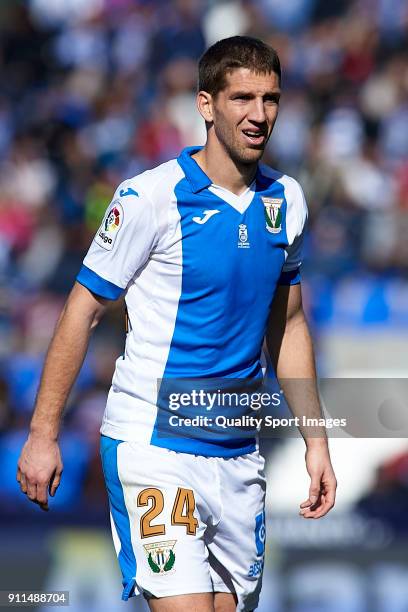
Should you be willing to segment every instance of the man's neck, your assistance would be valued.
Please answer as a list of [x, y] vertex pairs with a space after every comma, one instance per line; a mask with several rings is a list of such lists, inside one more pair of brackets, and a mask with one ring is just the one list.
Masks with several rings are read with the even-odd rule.
[[192, 156], [192, 157], [211, 180], [215, 184], [228, 190], [237, 195], [241, 195], [245, 191], [255, 178], [257, 170], [257, 163], [251, 164], [242, 164], [238, 165], [234, 162], [219, 142], [213, 145], [207, 141], [206, 145], [199, 151]]

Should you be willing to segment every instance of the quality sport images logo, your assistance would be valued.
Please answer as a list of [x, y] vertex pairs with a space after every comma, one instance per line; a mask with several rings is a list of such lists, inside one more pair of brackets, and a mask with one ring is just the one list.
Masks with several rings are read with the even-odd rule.
[[113, 202], [104, 218], [95, 238], [95, 242], [104, 249], [108, 250], [112, 249], [118, 233], [123, 223], [124, 214], [123, 209], [119, 201], [118, 200]]

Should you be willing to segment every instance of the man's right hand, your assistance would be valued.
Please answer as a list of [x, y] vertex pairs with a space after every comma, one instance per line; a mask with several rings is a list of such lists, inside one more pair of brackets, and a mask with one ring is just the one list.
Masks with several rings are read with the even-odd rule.
[[59, 446], [56, 441], [31, 432], [22, 450], [18, 461], [17, 480], [20, 484], [21, 491], [27, 495], [29, 499], [40, 506], [42, 510], [48, 511], [48, 491], [53, 497], [60, 483], [63, 466]]
[[39, 504], [43, 510], [48, 510], [48, 491], [53, 497], [59, 485], [63, 467], [57, 439], [60, 426], [62, 413], [71, 389], [77, 377], [86, 354], [91, 333], [102, 317], [109, 303], [108, 299], [101, 298], [80, 284], [76, 282], [62, 311], [47, 353], [30, 428], [30, 434], [23, 448], [18, 462], [17, 479], [23, 492], [35, 503]]

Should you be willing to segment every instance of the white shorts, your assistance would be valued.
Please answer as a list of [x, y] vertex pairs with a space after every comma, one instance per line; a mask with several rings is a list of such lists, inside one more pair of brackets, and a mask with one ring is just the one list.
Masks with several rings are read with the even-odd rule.
[[101, 456], [110, 505], [113, 538], [123, 577], [123, 600], [142, 592], [147, 597], [162, 597], [183, 594], [210, 592], [234, 592], [238, 599], [237, 610], [247, 612], [256, 608], [261, 587], [265, 542], [264, 500], [265, 494], [264, 460], [257, 451], [234, 458], [207, 457], [177, 452], [158, 447], [117, 440], [101, 436]]

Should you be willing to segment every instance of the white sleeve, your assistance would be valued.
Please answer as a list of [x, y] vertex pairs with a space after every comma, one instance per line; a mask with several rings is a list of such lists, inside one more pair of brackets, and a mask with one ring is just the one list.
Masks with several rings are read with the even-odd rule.
[[287, 231], [289, 243], [287, 250], [287, 256], [283, 266], [279, 284], [287, 285], [300, 283], [300, 266], [302, 262], [303, 247], [303, 243], [308, 213], [307, 207], [303, 191], [298, 182], [292, 179], [293, 188], [293, 201], [288, 205], [287, 220]]
[[108, 299], [117, 299], [126, 288], [130, 281], [141, 267], [146, 263], [157, 240], [157, 226], [152, 203], [140, 190], [136, 183], [128, 180], [119, 185], [110, 204], [107, 209], [100, 226], [92, 242], [76, 280], [98, 295]]

